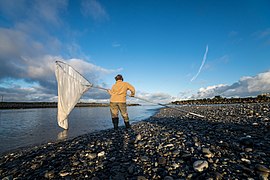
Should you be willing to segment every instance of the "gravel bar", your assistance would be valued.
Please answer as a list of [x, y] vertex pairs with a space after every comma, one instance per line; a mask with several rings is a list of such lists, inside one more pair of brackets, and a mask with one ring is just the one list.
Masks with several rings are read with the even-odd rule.
[[116, 180], [129, 179], [133, 180], [160, 179], [168, 180], [179, 179], [261, 179], [269, 179], [270, 167], [270, 103], [256, 103], [252, 104], [215, 105], [195, 106], [182, 106], [181, 110], [187, 111], [203, 115], [203, 119], [171, 108], [161, 109], [156, 115], [134, 124], [129, 131], [122, 127], [117, 131], [111, 129], [83, 135], [73, 139], [57, 142], [52, 142], [41, 145], [4, 154], [0, 158], [0, 179], [84, 179], [101, 180], [105, 179]]

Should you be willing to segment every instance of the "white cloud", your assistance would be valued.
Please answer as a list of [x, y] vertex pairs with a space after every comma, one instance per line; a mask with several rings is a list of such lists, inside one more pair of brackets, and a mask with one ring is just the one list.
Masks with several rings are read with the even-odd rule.
[[267, 29], [255, 32], [254, 34], [253, 32], [253, 35], [256, 39], [261, 40], [268, 45], [270, 45], [270, 28], [267, 28]]
[[239, 32], [232, 30], [231, 33], [230, 31], [228, 36], [231, 37], [235, 37], [239, 35]]
[[104, 7], [96, 0], [83, 0], [81, 4], [81, 11], [84, 16], [89, 17], [90, 17], [95, 20], [108, 20], [109, 18], [109, 17]]
[[41, 25], [45, 23], [49, 23], [54, 25], [58, 25], [62, 22], [60, 17], [61, 13], [65, 12], [67, 8], [68, 4], [68, 0], [48, 0], [44, 1], [36, 0], [29, 1], [25, 0], [16, 1], [16, 3], [13, 2], [15, 1], [11, 1], [5, 0], [7, 1], [0, 1], [0, 7], [1, 13], [5, 15], [5, 17], [15, 22], [22, 22], [31, 21], [37, 23]]
[[117, 42], [113, 42], [112, 44], [113, 45], [111, 46], [116, 48], [121, 46], [121, 44]]
[[11, 19], [16, 19], [25, 18], [25, 9], [27, 9], [27, 5], [26, 2], [28, 1], [24, 0], [16, 1], [16, 3], [14, 3], [14, 1], [5, 0], [1, 0], [0, 3], [0, 12], [5, 15]]
[[160, 103], [161, 104], [166, 104], [176, 100], [176, 98], [166, 93], [157, 92], [155, 93], [150, 93], [139, 91], [137, 91], [135, 96], [138, 98], [130, 98], [131, 102], [135, 103], [144, 104], [156, 105]]
[[38, 19], [42, 19], [46, 21], [55, 25], [59, 25], [61, 22], [60, 13], [65, 11], [67, 7], [68, 3], [68, 1], [66, 0], [50, 0], [42, 1], [36, 0], [34, 6], [36, 13], [40, 18]]
[[[10, 72], [7, 78], [3, 78], [0, 81], [0, 94], [5, 96], [5, 100], [10, 101], [14, 100], [19, 101], [35, 101], [40, 100], [49, 101], [54, 100], [57, 93], [57, 87], [55, 75], [55, 61], [61, 61], [65, 62], [69, 64], [73, 67], [85, 77], [92, 83], [99, 85], [102, 81], [102, 77], [116, 72], [121, 71], [121, 69], [107, 69], [85, 61], [81, 59], [65, 59], [61, 57], [57, 56], [46, 55], [38, 58], [23, 57], [20, 66], [21, 67], [25, 67], [20, 69], [20, 76], [16, 75], [16, 71]], [[108, 95], [104, 92], [92, 89], [90, 93], [86, 94], [86, 98], [100, 99], [104, 98], [108, 99]], [[16, 84], [17, 81], [24, 81], [24, 83]], [[8, 86], [5, 85], [7, 81], [10, 82]], [[29, 84], [35, 84], [28, 88]], [[14, 68], [13, 66], [8, 68]], [[9, 81], [12, 79], [14, 81]], [[12, 91], [9, 90], [12, 89]]]
[[[176, 98], [166, 93], [157, 92], [155, 93], [149, 93], [140, 91], [136, 91], [136, 93], [135, 97], [127, 97], [127, 103], [131, 103], [144, 104], [150, 105], [167, 104], [171, 102], [176, 100]], [[110, 98], [107, 92], [102, 90], [97, 90], [99, 89], [91, 88], [86, 94], [86, 96], [82, 97], [82, 101], [91, 102], [109, 103], [109, 99]], [[101, 87], [105, 87], [104, 85]]]
[[100, 82], [100, 77], [110, 74], [111, 74], [122, 71], [122, 68], [116, 69], [106, 69], [104, 68], [93, 64], [80, 59], [70, 59], [65, 61], [66, 62], [69, 64], [82, 74], [90, 81], [95, 84]]
[[21, 31], [17, 30], [10, 29], [0, 28], [0, 37], [1, 41], [0, 46], [0, 50], [1, 56], [13, 57], [25, 54], [32, 54], [38, 52], [36, 51], [32, 51], [33, 49], [38, 50], [37, 46], [38, 42], [31, 40], [29, 39], [31, 39], [28, 35]]
[[190, 96], [194, 91], [190, 89], [186, 90], [179, 92], [177, 96], [177, 100], [185, 100], [190, 98]]
[[211, 98], [217, 95], [221, 95], [218, 93], [222, 93], [223, 89], [226, 89], [227, 87], [227, 85], [222, 84], [218, 84], [220, 85], [209, 86], [205, 88], [200, 88], [198, 92], [197, 93], [197, 94], [191, 96], [189, 99], [196, 99]]
[[205, 88], [200, 88], [197, 94], [193, 94], [189, 99], [213, 98], [215, 96], [220, 95], [223, 97], [243, 97], [256, 96], [263, 93], [270, 92], [270, 69], [269, 71], [261, 73], [253, 77], [247, 76], [242, 77], [239, 81], [231, 85], [219, 84], [220, 85], [209, 86]]
[[80, 70], [80, 72], [85, 73], [89, 72], [90, 71], [95, 73], [104, 74], [108, 74], [117, 72], [122, 70], [121, 68], [116, 70], [112, 70], [106, 69], [101, 67], [87, 62], [80, 59], [71, 59], [66, 61], [71, 65], [75, 67], [75, 68]]
[[[0, 46], [0, 94], [5, 96], [5, 100], [12, 101], [31, 101], [42, 100], [46, 101], [55, 100], [57, 93], [57, 86], [54, 71], [56, 60], [64, 61], [74, 67], [90, 81], [97, 85], [102, 82], [102, 77], [122, 70], [121, 68], [117, 69], [107, 69], [88, 62], [83, 59], [90, 59], [85, 56], [77, 42], [63, 43], [54, 35], [60, 32], [64, 35], [61, 27], [65, 26], [65, 22], [61, 19], [61, 15], [66, 12], [68, 0], [54, 0], [42, 1], [36, 0], [30, 1], [22, 0], [15, 3], [10, 1], [0, 1], [0, 6], [1, 14], [12, 23], [8, 28], [4, 27], [0, 27], [0, 37], [1, 41]], [[86, 15], [92, 16], [96, 20], [107, 19], [108, 15], [99, 2], [94, 0], [90, 1], [83, 1]], [[93, 89], [90, 93], [86, 94], [86, 98], [91, 97], [94, 99], [108, 98], [107, 94]], [[84, 58], [70, 59], [65, 59], [58, 54], [63, 51], [71, 56], [80, 57]], [[69, 27], [65, 27], [65, 30], [70, 36]]]
[[269, 38], [270, 36], [270, 28], [266, 29], [265, 30], [256, 32], [255, 35], [259, 38]]
[[56, 101], [57, 99], [57, 97], [53, 91], [49, 92], [48, 89], [45, 89], [39, 86], [25, 87], [16, 84], [16, 82], [15, 82], [9, 84], [9, 87], [3, 87], [1, 86], [2, 82], [0, 85], [0, 95], [3, 96], [3, 100], [6, 101], [18, 102], [25, 101]]

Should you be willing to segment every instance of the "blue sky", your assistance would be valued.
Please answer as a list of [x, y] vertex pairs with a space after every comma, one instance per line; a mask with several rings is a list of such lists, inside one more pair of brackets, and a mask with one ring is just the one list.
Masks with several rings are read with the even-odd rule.
[[[60, 0], [50, 0], [46, 1], [38, 0], [29, 1], [25, 0], [18, 1], [0, 0], [0, 94], [7, 101], [57, 101], [57, 86], [54, 73], [54, 61], [59, 60], [67, 62], [73, 66], [93, 83], [103, 87], [110, 88], [114, 82], [114, 76], [119, 73], [123, 75], [125, 80], [135, 86], [138, 96], [161, 102], [185, 99], [210, 98], [219, 95], [226, 97], [238, 97], [255, 96], [262, 93], [270, 92], [270, 0], [232, 0], [220, 1], [208, 0], [204, 1], [196, 0], [169, 0], [146, 0], [133, 1], [117, 0], [113, 1], [97, 0]], [[108, 95], [104, 92], [91, 89], [83, 98], [92, 101], [108, 101]]]

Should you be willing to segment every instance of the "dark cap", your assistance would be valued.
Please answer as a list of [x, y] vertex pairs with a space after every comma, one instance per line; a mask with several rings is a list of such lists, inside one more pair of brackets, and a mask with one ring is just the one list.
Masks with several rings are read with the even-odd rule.
[[116, 82], [118, 80], [122, 80], [123, 82], [123, 78], [121, 74], [118, 74], [115, 78]]

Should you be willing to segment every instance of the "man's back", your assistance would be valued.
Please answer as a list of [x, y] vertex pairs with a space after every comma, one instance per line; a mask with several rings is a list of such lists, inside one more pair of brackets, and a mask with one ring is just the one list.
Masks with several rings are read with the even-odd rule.
[[126, 102], [127, 89], [128, 90], [132, 91], [131, 92], [131, 96], [133, 94], [134, 96], [135, 92], [135, 88], [133, 86], [126, 82], [121, 81], [123, 80], [118, 80], [113, 86], [110, 92], [111, 96], [111, 97], [110, 101], [113, 102]]

